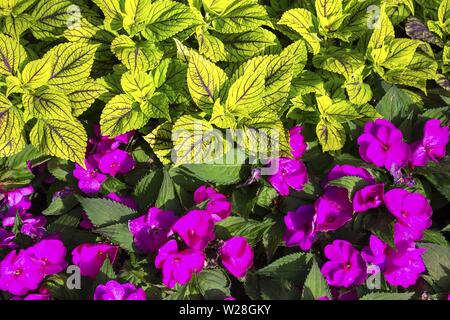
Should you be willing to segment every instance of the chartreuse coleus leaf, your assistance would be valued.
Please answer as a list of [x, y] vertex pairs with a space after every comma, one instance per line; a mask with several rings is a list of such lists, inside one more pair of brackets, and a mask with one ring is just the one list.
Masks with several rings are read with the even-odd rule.
[[234, 0], [229, 3], [219, 14], [211, 17], [212, 26], [217, 32], [224, 33], [240, 33], [255, 29], [260, 26], [266, 24], [270, 19], [265, 8], [263, 6], [252, 0]]
[[158, 126], [147, 135], [144, 138], [149, 144], [151, 146], [152, 150], [163, 164], [171, 164], [170, 156], [172, 149], [173, 145], [172, 140], [172, 130], [173, 126], [170, 122], [166, 122]]
[[[376, 19], [376, 12], [372, 12], [371, 8], [372, 5], [378, 5], [378, 2], [375, 0], [351, 0], [343, 2], [343, 12], [344, 18], [338, 30], [332, 33], [329, 37], [337, 38], [347, 42], [358, 39], [366, 33], [368, 29], [368, 26], [375, 17]], [[378, 6], [372, 8], [379, 8]]]
[[148, 10], [147, 20], [145, 22], [146, 26], [142, 33], [145, 38], [152, 41], [163, 41], [186, 29], [203, 23], [203, 19], [199, 11], [178, 2], [166, 0], [162, 0], [153, 2]]
[[20, 64], [24, 62], [27, 57], [27, 54], [25, 50], [18, 40], [12, 38], [4, 34], [0, 34], [0, 57], [1, 55], [0, 64], [0, 75], [7, 76], [15, 76]]
[[336, 47], [332, 46], [321, 49], [319, 54], [315, 55], [313, 59], [313, 63], [315, 67], [320, 68], [325, 70], [343, 75], [347, 79], [357, 70], [365, 65], [364, 56], [356, 50]]
[[30, 141], [32, 145], [40, 151], [46, 154], [58, 157], [62, 159], [73, 161], [84, 167], [84, 161], [87, 144], [87, 134], [82, 124], [74, 118], [70, 118], [66, 119], [38, 119], [30, 133]]
[[163, 56], [163, 52], [154, 44], [148, 41], [136, 42], [129, 37], [124, 35], [120, 35], [114, 39], [111, 45], [111, 50], [122, 63], [130, 70], [134, 72], [141, 71], [147, 71], [155, 68]]
[[404, 68], [408, 66], [411, 62], [413, 58], [420, 41], [408, 39], [404, 39], [393, 39], [387, 43], [387, 51], [383, 61], [378, 60], [377, 63], [386, 68], [391, 69], [395, 69]]
[[234, 128], [236, 125], [236, 120], [234, 116], [228, 112], [222, 104], [220, 98], [215, 101], [213, 108], [213, 111], [211, 116], [210, 123], [211, 123], [220, 128]]
[[322, 118], [319, 122], [316, 127], [316, 134], [324, 152], [328, 151], [332, 151], [339, 150], [344, 146], [346, 138], [346, 133], [344, 128], [341, 123], [336, 122], [332, 122], [324, 118]]
[[188, 88], [192, 98], [199, 108], [206, 110], [211, 110], [215, 100], [219, 97], [220, 90], [224, 83], [229, 79], [223, 70], [199, 54], [192, 50], [191, 49], [189, 56], [188, 72], [187, 77]]
[[372, 99], [373, 94], [369, 84], [363, 82], [364, 77], [363, 74], [365, 66], [362, 67], [355, 71], [349, 77], [344, 84], [349, 98], [350, 102], [356, 105], [364, 105]]
[[125, 0], [124, 11], [125, 14], [123, 20], [123, 26], [127, 31], [131, 35], [141, 31], [145, 28], [145, 22], [149, 16], [151, 8], [152, 1], [144, 0]]
[[201, 0], [202, 3], [205, 10], [210, 13], [215, 14], [219, 14], [223, 11], [224, 11], [227, 6], [233, 2], [233, 0]]
[[174, 153], [172, 159], [175, 164], [200, 163], [208, 163], [220, 158], [230, 147], [221, 134], [218, 133], [209, 122], [197, 116], [189, 115], [184, 115], [175, 122], [173, 127], [172, 134], [173, 149]]
[[12, 15], [5, 17], [3, 25], [0, 32], [10, 35], [13, 39], [19, 39], [24, 32], [30, 28], [33, 22], [32, 17], [28, 14], [23, 13], [16, 17]]
[[316, 98], [317, 102], [318, 109], [323, 118], [333, 122], [342, 123], [347, 121], [354, 120], [360, 117], [360, 115], [357, 111], [353, 105], [346, 100], [334, 101], [328, 96], [320, 96]]
[[[51, 55], [46, 55], [41, 59], [35, 60], [28, 63], [26, 65], [22, 71], [19, 75], [19, 80], [20, 84], [17, 85], [24, 88], [33, 90], [42, 86], [48, 84], [52, 73], [51, 62]], [[12, 88], [11, 89], [12, 92], [17, 91]]]
[[386, 81], [397, 84], [401, 84], [410, 86], [415, 87], [421, 90], [426, 94], [426, 84], [427, 80], [434, 80], [437, 72], [438, 67], [438, 63], [433, 59], [424, 54], [416, 51], [409, 65], [404, 68], [392, 69], [385, 72], [382, 76]]
[[154, 84], [153, 79], [149, 74], [143, 71], [134, 72], [128, 71], [122, 75], [121, 80], [121, 85], [124, 92], [133, 97], [135, 101], [142, 102], [148, 99], [152, 96], [156, 89]]
[[320, 39], [317, 33], [317, 22], [315, 21], [316, 17], [313, 16], [311, 12], [303, 8], [297, 8], [286, 11], [282, 16], [278, 24], [288, 26], [302, 36], [311, 48], [313, 53], [316, 54], [320, 51]]
[[33, 21], [31, 28], [34, 36], [38, 39], [55, 39], [61, 36], [70, 24], [72, 16], [70, 10], [69, 10], [73, 4], [71, 0], [51, 0], [47, 1], [37, 1], [36, 6], [31, 14]]
[[315, 0], [315, 6], [316, 12], [321, 28], [325, 34], [338, 30], [342, 23], [346, 15], [343, 14], [342, 0]]
[[123, 24], [123, 18], [124, 14], [120, 5], [124, 2], [121, 0], [92, 0], [102, 11], [105, 17], [105, 26], [112, 30], [118, 30], [122, 28]]
[[245, 117], [249, 117], [251, 113], [256, 113], [260, 110], [264, 109], [264, 104], [263, 95], [265, 87], [265, 80], [264, 73], [256, 73], [254, 68], [246, 67], [244, 71], [243, 75], [236, 80], [229, 88], [228, 95], [225, 105], [226, 109], [233, 115]]
[[199, 46], [199, 53], [203, 55], [209, 59], [214, 62], [221, 61], [228, 61], [228, 53], [225, 48], [225, 46], [222, 40], [215, 36], [210, 34], [204, 27], [201, 26], [196, 28], [196, 36]]
[[74, 116], [78, 116], [84, 113], [94, 102], [98, 98], [104, 93], [107, 92], [106, 88], [97, 82], [91, 79], [87, 79], [81, 86], [77, 88], [73, 91], [67, 94], [67, 98], [68, 98], [72, 106], [72, 112]]
[[89, 45], [81, 43], [64, 43], [54, 47], [46, 53], [43, 59], [50, 59], [45, 62], [46, 64], [50, 63], [51, 69], [51, 74], [48, 83], [50, 86], [54, 86], [65, 91], [71, 92], [75, 88], [84, 84], [89, 77], [94, 60], [94, 56], [98, 45]]
[[22, 96], [22, 102], [25, 108], [26, 118], [59, 119], [64, 120], [72, 118], [72, 109], [71, 104], [67, 96], [62, 92], [56, 89], [49, 87], [42, 87], [37, 90], [32, 92], [25, 92]]
[[383, 48], [385, 41], [390, 40], [395, 37], [394, 28], [386, 12], [386, 5], [382, 4], [379, 14], [379, 18], [375, 26], [374, 25], [374, 30], [370, 38], [367, 48], [367, 53], [372, 59], [375, 62], [382, 60], [383, 52]]
[[102, 112], [100, 120], [101, 129], [103, 134], [113, 137], [129, 131], [143, 127], [150, 118], [144, 114], [139, 106], [139, 103], [135, 102], [127, 94], [122, 94], [114, 97], [108, 102]]
[[448, 33], [450, 33], [450, 1], [448, 0], [443, 0], [440, 4], [438, 11], [438, 18], [440, 26], [440, 27]]
[[160, 92], [156, 92], [152, 97], [141, 103], [140, 107], [142, 111], [147, 117], [152, 118], [160, 118], [164, 119], [171, 120], [169, 109], [169, 104], [170, 102], [168, 98], [164, 93]]
[[20, 152], [24, 148], [26, 143], [23, 132], [25, 124], [23, 120], [23, 116], [21, 111], [17, 108], [2, 94], [0, 94], [0, 157], [9, 157]]

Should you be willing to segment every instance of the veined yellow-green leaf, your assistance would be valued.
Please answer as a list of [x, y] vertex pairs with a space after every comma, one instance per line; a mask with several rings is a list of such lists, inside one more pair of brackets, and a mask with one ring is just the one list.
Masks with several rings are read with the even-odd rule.
[[166, 81], [169, 69], [171, 63], [171, 59], [167, 58], [162, 60], [158, 66], [150, 72], [150, 75], [156, 88], [160, 88], [165, 82]]
[[141, 32], [148, 40], [155, 41], [163, 41], [186, 29], [203, 23], [203, 19], [199, 11], [191, 8], [181, 3], [168, 0], [161, 0], [152, 3], [148, 13], [148, 18], [146, 21], [146, 28]]
[[48, 84], [63, 90], [71, 91], [75, 88], [84, 84], [89, 77], [94, 60], [95, 53], [98, 46], [96, 45], [89, 45], [81, 43], [63, 43], [51, 49], [45, 56], [50, 59], [51, 69], [51, 75]]
[[328, 121], [342, 123], [347, 121], [356, 119], [360, 117], [359, 113], [355, 109], [355, 108], [352, 104], [345, 100], [340, 101], [336, 102], [332, 100], [326, 96], [317, 97], [318, 109], [321, 114], [323, 119], [330, 120]]
[[24, 32], [30, 28], [32, 24], [32, 17], [28, 14], [22, 14], [18, 16], [9, 16], [5, 17], [4, 22], [2, 28], [2, 32], [9, 35], [15, 39], [19, 39], [23, 32]]
[[199, 46], [199, 53], [205, 56], [214, 62], [221, 61], [226, 61], [228, 58], [228, 54], [226, 51], [224, 43], [218, 38], [210, 34], [202, 27], [198, 27], [196, 31], [196, 35]]
[[421, 90], [426, 93], [426, 81], [434, 79], [437, 71], [438, 65], [436, 61], [425, 55], [420, 53], [417, 51], [414, 56], [411, 62], [407, 67], [403, 68], [393, 69], [386, 71], [383, 77], [386, 81], [397, 84], [402, 84], [415, 87]]
[[24, 86], [33, 89], [37, 88], [44, 85], [48, 83], [50, 79], [52, 71], [51, 64], [51, 57], [46, 55], [41, 59], [32, 61], [27, 64], [19, 76], [19, 78]]
[[344, 18], [342, 6], [342, 0], [315, 0], [315, 7], [318, 18], [321, 26], [326, 32], [330, 32], [335, 31], [339, 28], [342, 23]]
[[170, 156], [173, 147], [172, 140], [172, 129], [173, 125], [169, 122], [166, 122], [156, 127], [153, 131], [143, 138], [149, 143], [149, 144], [153, 151], [161, 162], [166, 165], [171, 163]]
[[30, 26], [34, 36], [38, 39], [54, 39], [59, 38], [70, 25], [72, 17], [69, 9], [73, 6], [72, 1], [66, 0], [49, 0], [47, 1], [37, 1], [36, 6], [31, 14], [33, 18], [33, 24]]
[[72, 109], [71, 104], [67, 96], [62, 92], [50, 87], [43, 87], [33, 92], [28, 92], [22, 95], [22, 102], [25, 108], [25, 112], [31, 117], [46, 119], [57, 119], [66, 120], [72, 118]]
[[393, 69], [405, 67], [410, 64], [414, 56], [416, 50], [420, 43], [420, 41], [408, 39], [394, 39], [388, 43], [388, 50], [387, 55], [381, 65], [386, 68]]
[[346, 138], [345, 129], [340, 123], [332, 122], [322, 119], [317, 125], [316, 129], [316, 133], [320, 143], [324, 152], [328, 151], [332, 151], [339, 150], [344, 146]]
[[311, 48], [313, 53], [316, 54], [320, 51], [320, 38], [318, 37], [313, 15], [308, 10], [301, 8], [287, 10], [282, 16], [278, 24], [285, 25], [289, 27], [294, 30], [302, 36]]
[[[383, 3], [380, 10], [380, 14], [379, 18], [377, 22], [374, 26], [374, 30], [369, 41], [368, 46], [368, 53], [371, 53], [372, 50], [382, 48], [385, 42], [386, 41], [391, 39], [395, 37], [394, 29], [392, 24], [386, 12], [386, 7]], [[376, 58], [372, 57], [375, 62]]]
[[73, 114], [74, 116], [78, 116], [82, 114], [94, 103], [95, 99], [99, 98], [101, 95], [107, 91], [105, 87], [95, 81], [89, 78], [82, 86], [71, 92], [67, 94], [67, 96], [72, 106]]
[[229, 147], [222, 135], [218, 135], [216, 131], [209, 122], [201, 118], [190, 115], [184, 115], [177, 120], [173, 127], [172, 133], [173, 151], [172, 159], [176, 165], [191, 163], [210, 163], [224, 155]]
[[40, 151], [46, 154], [58, 157], [62, 159], [73, 161], [84, 167], [84, 161], [87, 144], [87, 135], [83, 126], [79, 121], [73, 118], [68, 119], [38, 119], [37, 122], [30, 133], [30, 141], [32, 145]]
[[25, 146], [26, 142], [24, 136], [23, 131], [25, 124], [23, 120], [23, 116], [21, 111], [13, 106], [11, 102], [2, 94], [0, 94], [0, 157], [6, 157], [11, 156], [21, 151]]
[[438, 12], [438, 18], [440, 25], [442, 29], [446, 30], [447, 33], [450, 33], [450, 0], [442, 0], [439, 7]]
[[112, 42], [111, 49], [112, 51], [123, 64], [130, 70], [134, 72], [143, 71], [147, 71], [155, 68], [163, 56], [163, 52], [155, 45], [147, 41], [135, 43], [132, 39], [124, 35], [120, 35]]
[[146, 0], [125, 0], [125, 16], [123, 20], [123, 24], [124, 28], [128, 30], [132, 34], [143, 30], [145, 26], [144, 24], [146, 20], [149, 16], [152, 1]]
[[340, 48], [331, 46], [328, 48], [322, 48], [319, 54], [314, 56], [313, 61], [314, 66], [328, 71], [337, 73], [343, 75], [347, 79], [357, 70], [361, 68], [365, 64], [364, 57], [362, 54], [354, 50]]
[[1, 55], [0, 64], [0, 75], [8, 76], [13, 75], [15, 76], [20, 64], [27, 58], [27, 54], [25, 50], [22, 46], [18, 41], [18, 40], [2, 34], [0, 34], [0, 57]]
[[122, 12], [121, 5], [123, 1], [119, 0], [92, 0], [102, 11], [105, 17], [105, 25], [109, 28], [113, 30], [119, 30], [122, 26], [123, 19], [124, 13]]
[[264, 158], [271, 159], [269, 158], [288, 156], [290, 148], [284, 127], [278, 115], [269, 110], [262, 110], [262, 111], [252, 117], [252, 118], [241, 123], [241, 128], [244, 129], [244, 135], [237, 142], [242, 144], [251, 154], [257, 155], [260, 160]]
[[263, 95], [265, 87], [265, 77], [264, 73], [257, 73], [251, 68], [247, 68], [242, 76], [235, 81], [231, 86], [229, 90], [226, 102], [226, 109], [234, 115], [247, 117], [251, 114], [257, 113], [265, 108], [264, 104]]
[[229, 4], [233, 2], [233, 0], [202, 0], [203, 5], [206, 11], [207, 11], [214, 14], [220, 14]]
[[217, 31], [221, 33], [240, 33], [255, 29], [260, 26], [266, 24], [269, 18], [265, 8], [256, 2], [251, 0], [234, 0], [218, 15], [211, 18], [212, 22], [212, 27]]
[[222, 86], [228, 79], [228, 78], [224, 71], [208, 60], [199, 54], [192, 50], [190, 53], [187, 80], [189, 91], [192, 98], [199, 108], [206, 110], [211, 110], [215, 100], [219, 97], [219, 93]]
[[23, 85], [21, 81], [18, 77], [14, 76], [9, 76], [5, 78], [6, 82], [6, 96], [8, 97], [13, 93], [21, 93], [25, 92]]
[[264, 107], [279, 115], [282, 113], [282, 108], [287, 100], [289, 94], [293, 75], [295, 57], [290, 54], [282, 54], [278, 56], [269, 56], [270, 60], [267, 65], [265, 75], [265, 87], [263, 95]]
[[287, 46], [282, 52], [282, 55], [289, 55], [294, 59], [292, 67], [293, 76], [295, 77], [299, 75], [303, 70], [306, 64], [308, 59], [307, 50], [306, 46], [305, 41], [301, 40], [299, 40]]
[[145, 116], [149, 118], [162, 118], [166, 119], [170, 121], [171, 120], [169, 110], [169, 100], [167, 96], [163, 93], [157, 91], [152, 97], [145, 101], [141, 103], [140, 107]]
[[346, 81], [345, 86], [350, 102], [357, 105], [364, 105], [372, 99], [372, 91], [369, 84], [364, 83], [361, 75], [355, 74]]
[[301, 96], [310, 93], [317, 93], [322, 95], [326, 94], [326, 92], [323, 79], [316, 73], [312, 72], [308, 70], [303, 70], [301, 74], [292, 81], [291, 96]]
[[128, 71], [122, 75], [121, 81], [121, 85], [124, 92], [132, 96], [136, 101], [141, 102], [151, 97], [156, 89], [152, 78], [148, 73], [141, 71], [135, 72]]
[[271, 32], [260, 27], [253, 30], [250, 30], [246, 32], [233, 34], [226, 34], [220, 37], [227, 53], [228, 61], [238, 62], [243, 61], [263, 53], [268, 47], [276, 45], [276, 36]]
[[211, 116], [210, 123], [220, 128], [232, 128], [236, 126], [236, 121], [233, 115], [227, 112], [224, 107], [220, 102], [220, 98], [215, 101], [213, 108], [213, 111]]
[[132, 130], [135, 129], [139, 129], [145, 125], [149, 118], [141, 110], [138, 103], [132, 101], [127, 95], [124, 94], [116, 96], [107, 103], [101, 115], [100, 122], [102, 133], [111, 137], [114, 137]]

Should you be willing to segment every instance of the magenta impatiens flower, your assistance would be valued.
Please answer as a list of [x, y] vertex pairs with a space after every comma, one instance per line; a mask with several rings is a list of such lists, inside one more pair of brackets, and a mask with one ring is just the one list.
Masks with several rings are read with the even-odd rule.
[[214, 221], [218, 222], [226, 218], [231, 215], [232, 211], [232, 206], [231, 202], [227, 199], [225, 195], [219, 193], [210, 187], [202, 186], [195, 191], [194, 196], [194, 203], [199, 204], [208, 200], [206, 205], [206, 209], [211, 215]]
[[295, 126], [289, 130], [289, 142], [291, 150], [290, 151], [293, 157], [297, 159], [303, 156], [307, 149], [307, 145], [301, 132], [302, 132], [303, 128], [302, 126]]
[[383, 204], [384, 190], [384, 184], [375, 184], [364, 187], [356, 192], [353, 198], [353, 207], [355, 212], [362, 212], [378, 207]]
[[41, 272], [47, 275], [50, 275], [58, 273], [62, 271], [66, 268], [68, 264], [65, 258], [67, 251], [62, 241], [55, 239], [48, 240], [42, 240], [31, 247], [27, 248], [26, 250], [30, 257], [39, 263]]
[[173, 288], [176, 284], [185, 285], [191, 280], [193, 273], [199, 273], [203, 268], [205, 260], [205, 256], [201, 251], [189, 249], [181, 251], [178, 251], [176, 240], [171, 240], [159, 249], [158, 254], [155, 260], [155, 267], [162, 270], [163, 282], [168, 288]]
[[204, 210], [192, 210], [178, 220], [174, 225], [172, 229], [181, 237], [190, 248], [200, 250], [204, 250], [210, 241], [214, 240], [215, 236], [214, 229], [215, 226], [214, 221], [210, 214]]
[[315, 209], [313, 205], [302, 205], [295, 211], [289, 211], [284, 218], [284, 222], [286, 226], [286, 229], [283, 236], [283, 239], [288, 247], [296, 246], [298, 245], [303, 251], [307, 251], [311, 248], [314, 241], [316, 233], [314, 224], [315, 214]]
[[408, 162], [410, 154], [410, 149], [407, 143], [403, 141], [403, 133], [390, 122], [384, 119], [378, 119], [374, 122], [370, 122], [366, 123], [363, 133], [358, 137], [359, 152], [362, 159], [366, 161], [374, 164], [379, 167], [383, 167], [390, 171], [393, 167], [397, 169], [404, 167]]
[[75, 169], [73, 172], [74, 177], [78, 180], [78, 186], [81, 191], [87, 194], [91, 194], [99, 192], [103, 183], [108, 178], [103, 174], [98, 172], [98, 170], [95, 165], [95, 161], [91, 158], [85, 160], [86, 170], [77, 164], [75, 164]]
[[375, 235], [371, 235], [369, 239], [369, 246], [363, 248], [361, 254], [365, 261], [368, 263], [376, 265], [383, 269], [384, 269], [386, 257], [389, 248], [387, 244], [382, 241]]
[[337, 230], [353, 218], [353, 208], [348, 196], [348, 192], [345, 188], [331, 187], [327, 187], [323, 195], [315, 201], [316, 221], [316, 231], [328, 231]]
[[136, 288], [132, 283], [121, 284], [115, 280], [109, 280], [105, 285], [101, 284], [96, 287], [94, 294], [94, 300], [147, 300], [146, 294], [144, 290], [140, 288]]
[[347, 176], [354, 176], [359, 177], [367, 181], [368, 183], [373, 184], [375, 183], [375, 180], [371, 173], [367, 170], [363, 168], [352, 166], [354, 165], [350, 165], [344, 164], [346, 165], [336, 165], [328, 172], [327, 176], [327, 180], [330, 181], [338, 179]]
[[341, 286], [347, 288], [354, 285], [361, 285], [365, 280], [367, 276], [367, 267], [361, 255], [348, 241], [342, 240], [335, 240], [333, 243], [326, 246], [324, 251], [325, 255], [330, 261], [328, 261], [322, 266], [321, 271], [325, 277], [329, 285], [340, 287]]
[[410, 230], [411, 240], [420, 240], [422, 237], [423, 231], [427, 229], [431, 226], [431, 221], [432, 209], [427, 199], [422, 194], [410, 192], [404, 189], [396, 188], [387, 192], [384, 197], [386, 206], [391, 213], [397, 218], [397, 221]]
[[6, 248], [11, 249], [16, 248], [17, 246], [14, 241], [15, 237], [15, 234], [2, 228], [0, 228], [0, 249]]
[[300, 191], [308, 181], [308, 175], [306, 167], [302, 161], [286, 158], [277, 158], [270, 161], [275, 162], [277, 169], [276, 173], [270, 176], [268, 180], [271, 184], [277, 191], [280, 195], [284, 196], [288, 196], [290, 192], [289, 187], [290, 187], [298, 191]]
[[25, 214], [22, 218], [21, 234], [22, 233], [34, 239], [38, 239], [42, 238], [45, 234], [45, 226], [47, 222], [46, 218], [42, 215], [38, 216], [34, 216], [31, 214]]
[[168, 238], [172, 233], [171, 228], [178, 218], [172, 211], [167, 211], [154, 207], [155, 208], [150, 208], [147, 214], [129, 221], [129, 231], [133, 234], [134, 242], [137, 248], [146, 253], [155, 252], [163, 245], [167, 242]]
[[19, 208], [20, 209], [26, 210], [31, 208], [31, 200], [30, 202], [29, 196], [34, 193], [34, 188], [31, 186], [25, 186], [27, 187], [18, 188], [7, 192], [6, 195], [7, 204], [11, 207]]
[[421, 256], [427, 250], [424, 248], [416, 248], [415, 243], [404, 241], [400, 243], [396, 243], [396, 250], [391, 250], [387, 257], [386, 262], [385, 279], [390, 285], [399, 286], [406, 288], [416, 283], [421, 273], [425, 272], [426, 269]]
[[118, 247], [112, 245], [100, 243], [92, 244], [86, 243], [78, 246], [72, 251], [72, 259], [74, 264], [80, 267], [80, 271], [81, 275], [86, 276], [91, 278], [95, 278], [98, 274], [107, 256], [112, 264], [115, 259], [118, 249]]
[[252, 267], [254, 255], [252, 247], [248, 243], [247, 239], [244, 237], [232, 237], [223, 243], [223, 244], [219, 249], [219, 253], [221, 257], [222, 263], [227, 270], [233, 275], [238, 278], [241, 278], [245, 276], [248, 270]]
[[124, 174], [129, 172], [135, 168], [135, 162], [133, 158], [128, 152], [118, 149], [115, 150], [111, 151], [102, 156], [99, 160], [99, 168], [104, 174], [108, 174], [114, 177], [119, 173]]
[[425, 166], [429, 160], [437, 162], [439, 158], [443, 158], [446, 153], [446, 146], [449, 140], [449, 135], [450, 135], [448, 126], [442, 126], [440, 120], [436, 119], [431, 119], [426, 122], [424, 126], [423, 138], [420, 140], [412, 144], [411, 148], [412, 150], [411, 158], [411, 162], [413, 166]]
[[22, 250], [18, 253], [14, 250], [9, 253], [0, 263], [0, 290], [3, 290], [15, 295], [23, 295], [33, 290], [37, 289], [46, 275], [42, 272], [40, 263], [31, 257], [26, 250]]

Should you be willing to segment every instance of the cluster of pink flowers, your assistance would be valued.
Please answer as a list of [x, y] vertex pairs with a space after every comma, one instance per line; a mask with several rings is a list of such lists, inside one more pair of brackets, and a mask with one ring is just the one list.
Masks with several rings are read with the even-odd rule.
[[276, 172], [268, 178], [268, 180], [276, 191], [282, 196], [288, 196], [290, 193], [290, 188], [298, 191], [302, 190], [304, 186], [308, 181], [308, 175], [306, 166], [299, 158], [306, 152], [307, 146], [301, 133], [303, 127], [297, 126], [290, 129], [290, 142], [292, 158], [284, 158], [286, 157], [272, 159], [270, 165], [276, 168]]
[[50, 239], [46, 240], [42, 240], [34, 245], [18, 252], [15, 250], [10, 251], [6, 257], [0, 262], [0, 289], [7, 291], [12, 294], [20, 296], [24, 295], [31, 291], [38, 289], [40, 284], [46, 276], [55, 274], [60, 272], [67, 267], [67, 263], [65, 259], [66, 253], [66, 249], [62, 241], [55, 239]]
[[[206, 258], [204, 251], [215, 238], [215, 223], [231, 216], [232, 207], [226, 196], [209, 187], [201, 186], [194, 192], [194, 202], [198, 205], [204, 205], [204, 209], [195, 209], [188, 212], [180, 218], [176, 216], [174, 212], [152, 207], [147, 214], [129, 221], [129, 230], [133, 235], [135, 247], [146, 253], [157, 252], [155, 265], [158, 269], [162, 269], [163, 283], [169, 288], [173, 288], [176, 284], [185, 285], [190, 281], [194, 273], [199, 273], [204, 267]], [[243, 277], [252, 265], [253, 259], [253, 250], [244, 237], [232, 237], [223, 243], [218, 249], [223, 265], [230, 273], [237, 277]], [[175, 235], [179, 236], [187, 248], [180, 250], [177, 241], [170, 238]]]
[[0, 248], [4, 246], [7, 247], [14, 247], [14, 242], [13, 244], [14, 237], [12, 233], [3, 228], [4, 228], [13, 227], [16, 221], [15, 221], [17, 214], [20, 218], [21, 223], [20, 226], [20, 232], [34, 239], [41, 239], [45, 233], [45, 226], [47, 222], [46, 218], [42, 215], [33, 215], [28, 211], [31, 207], [31, 203], [30, 196], [34, 193], [34, 189], [32, 185], [11, 190], [4, 193], [3, 208], [0, 212], [0, 218], [2, 222], [3, 229], [0, 227]]
[[118, 136], [112, 139], [106, 136], [101, 136], [99, 126], [95, 126], [94, 129], [95, 136], [89, 139], [87, 156], [85, 160], [85, 168], [77, 164], [73, 173], [74, 177], [78, 180], [78, 186], [81, 191], [87, 194], [94, 194], [100, 191], [102, 185], [107, 179], [107, 175], [114, 177], [118, 174], [125, 174], [131, 171], [135, 166], [135, 162], [132, 156], [127, 152], [120, 149], [121, 145], [127, 145], [132, 139], [134, 132], [129, 132]]
[[[426, 197], [421, 194], [397, 188], [385, 192], [385, 184], [376, 182], [374, 177], [368, 170], [350, 165], [336, 165], [328, 173], [326, 179], [322, 183], [324, 193], [312, 204], [301, 205], [297, 210], [288, 212], [284, 219], [286, 228], [283, 239], [288, 247], [297, 246], [304, 251], [310, 250], [319, 233], [337, 230], [353, 219], [355, 213], [367, 211], [384, 205], [395, 219], [394, 230], [395, 249], [391, 247], [372, 234], [369, 245], [360, 252], [347, 241], [337, 240], [325, 247], [324, 255], [329, 260], [323, 265], [321, 270], [330, 286], [347, 288], [361, 284], [366, 280], [368, 263], [376, 265], [384, 272], [386, 281], [392, 285], [407, 287], [416, 283], [419, 275], [426, 270], [421, 257], [425, 250], [417, 248], [416, 242], [422, 239], [424, 231], [431, 226], [432, 209]], [[359, 149], [362, 159], [386, 169], [391, 173], [396, 172], [408, 165], [412, 167], [426, 165], [429, 160], [434, 161], [445, 156], [445, 150], [449, 135], [449, 128], [441, 125], [439, 120], [430, 120], [425, 123], [423, 138], [409, 146], [403, 139], [403, 134], [389, 121], [381, 119], [365, 124], [364, 131], [358, 139]], [[289, 195], [289, 186], [299, 190], [299, 185], [307, 181], [299, 172], [299, 163], [291, 159], [280, 159], [280, 170], [268, 180], [281, 195]], [[331, 182], [346, 176], [360, 177], [366, 185], [356, 191], [351, 199], [347, 188], [333, 186]], [[295, 128], [291, 133], [291, 153], [297, 157], [301, 156], [305, 149], [303, 139], [298, 137], [301, 131]], [[295, 152], [301, 148], [302, 152]]]
[[383, 167], [390, 171], [398, 170], [409, 164], [414, 167], [427, 165], [430, 160], [436, 162], [441, 158], [445, 156], [446, 148], [449, 138], [449, 127], [441, 124], [440, 120], [436, 119], [431, 119], [426, 122], [423, 129], [423, 138], [409, 145], [404, 141], [402, 132], [387, 120], [382, 119], [378, 119], [373, 122], [369, 122], [365, 125], [363, 134], [358, 137], [359, 151], [362, 159], [379, 167]]

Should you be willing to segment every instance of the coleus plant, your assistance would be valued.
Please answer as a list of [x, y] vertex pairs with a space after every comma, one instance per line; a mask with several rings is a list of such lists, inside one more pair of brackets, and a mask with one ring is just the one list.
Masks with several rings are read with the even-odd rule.
[[[444, 213], [450, 199], [448, 161], [445, 150], [448, 139], [450, 1], [294, 0], [191, 0], [187, 1], [151, 0], [1, 0], [0, 5], [0, 182], [1, 200], [0, 256], [4, 270], [15, 270], [20, 260], [34, 277], [27, 282], [0, 274], [0, 288], [6, 297], [77, 299], [210, 298], [229, 297], [261, 299], [285, 298], [328, 299], [358, 298], [373, 299], [441, 298], [450, 290], [445, 272], [450, 263]], [[261, 139], [267, 148], [278, 146], [277, 158], [247, 164], [214, 162], [239, 149], [247, 157], [258, 155]], [[67, 248], [72, 251], [72, 262], [81, 269], [83, 289], [72, 291], [66, 288]], [[366, 285], [367, 265], [376, 266], [382, 280], [375, 293]], [[37, 252], [44, 254], [57, 252], [49, 268], [34, 264]], [[280, 168], [268, 177], [260, 176], [268, 160]], [[407, 206], [408, 199], [422, 205], [418, 211]], [[215, 135], [230, 132], [230, 141]], [[407, 272], [404, 260], [412, 266]], [[219, 149], [210, 147], [221, 141]]]

